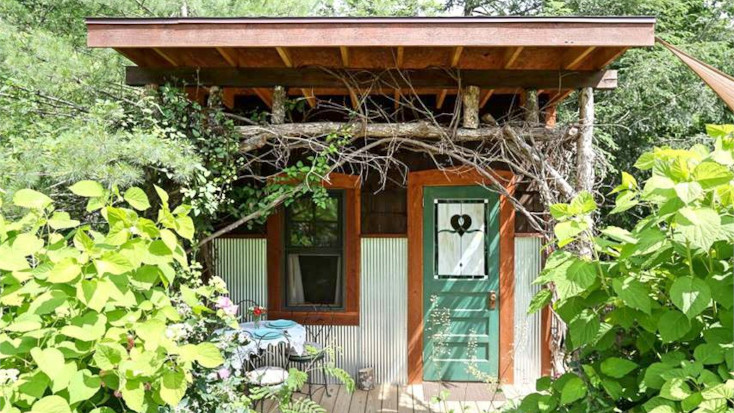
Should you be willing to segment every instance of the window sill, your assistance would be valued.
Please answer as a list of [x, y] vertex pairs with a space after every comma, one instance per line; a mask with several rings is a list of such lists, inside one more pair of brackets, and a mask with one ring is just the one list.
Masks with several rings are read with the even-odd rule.
[[268, 319], [287, 319], [295, 321], [301, 324], [320, 325], [350, 325], [359, 326], [359, 312], [353, 312], [338, 311], [332, 312], [324, 312], [276, 310], [268, 310]]

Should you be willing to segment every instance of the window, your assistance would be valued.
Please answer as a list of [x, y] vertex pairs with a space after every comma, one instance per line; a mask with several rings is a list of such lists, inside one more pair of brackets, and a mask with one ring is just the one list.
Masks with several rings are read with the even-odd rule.
[[488, 268], [486, 260], [486, 222], [488, 201], [484, 199], [476, 200], [469, 199], [457, 200], [436, 199], [434, 240], [436, 279], [486, 279], [488, 275]]
[[331, 323], [341, 325], [359, 325], [360, 215], [360, 177], [333, 173], [323, 184], [330, 195], [324, 207], [319, 207], [308, 197], [281, 208], [267, 219], [267, 281], [269, 318], [286, 318], [301, 322]]
[[343, 206], [344, 190], [334, 190], [329, 192], [329, 197], [323, 206], [316, 205], [311, 199], [299, 199], [285, 209], [285, 230], [286, 308], [298, 307], [312, 308], [315, 306], [324, 307], [342, 308], [344, 292], [343, 233]]

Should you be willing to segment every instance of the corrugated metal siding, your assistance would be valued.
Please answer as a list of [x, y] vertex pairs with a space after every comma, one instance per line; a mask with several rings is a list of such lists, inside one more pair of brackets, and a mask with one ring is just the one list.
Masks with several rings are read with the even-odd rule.
[[541, 254], [542, 240], [537, 237], [515, 237], [515, 290], [514, 329], [515, 340], [514, 375], [515, 386], [522, 387], [534, 387], [536, 379], [541, 376], [541, 320], [539, 312], [528, 316], [527, 310], [531, 300], [540, 287], [532, 284], [542, 268]]
[[[355, 377], [359, 368], [374, 367], [376, 382], [404, 384], [407, 380], [407, 238], [366, 238], [361, 240], [361, 299], [360, 326], [334, 326], [329, 341], [337, 348], [336, 363]], [[266, 266], [266, 241], [262, 239], [219, 239], [215, 241], [216, 251], [216, 271], [227, 283], [233, 301], [251, 299], [267, 307]]]

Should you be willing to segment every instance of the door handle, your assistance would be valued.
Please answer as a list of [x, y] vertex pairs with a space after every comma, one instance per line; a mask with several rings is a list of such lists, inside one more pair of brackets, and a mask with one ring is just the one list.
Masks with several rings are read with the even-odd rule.
[[496, 291], [493, 290], [489, 292], [488, 297], [488, 309], [490, 310], [494, 310], [496, 309], [496, 305], [497, 297]]

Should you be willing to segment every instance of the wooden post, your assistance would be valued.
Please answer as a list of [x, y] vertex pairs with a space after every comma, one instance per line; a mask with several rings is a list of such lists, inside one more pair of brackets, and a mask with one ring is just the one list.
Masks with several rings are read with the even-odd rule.
[[469, 86], [464, 89], [462, 94], [463, 112], [463, 127], [469, 129], [475, 129], [479, 127], [479, 108], [480, 88], [477, 86]]
[[594, 173], [593, 131], [595, 119], [593, 89], [589, 87], [581, 89], [579, 97], [579, 120], [580, 128], [577, 143], [577, 162], [576, 185], [576, 191], [592, 191], [595, 178]]
[[524, 109], [525, 111], [525, 122], [530, 125], [537, 125], [540, 121], [539, 107], [537, 90], [532, 89], [528, 89], [525, 93]]
[[282, 124], [285, 122], [286, 108], [285, 110], [286, 95], [285, 88], [281, 86], [275, 86], [273, 93], [272, 103], [271, 120], [271, 124]]

